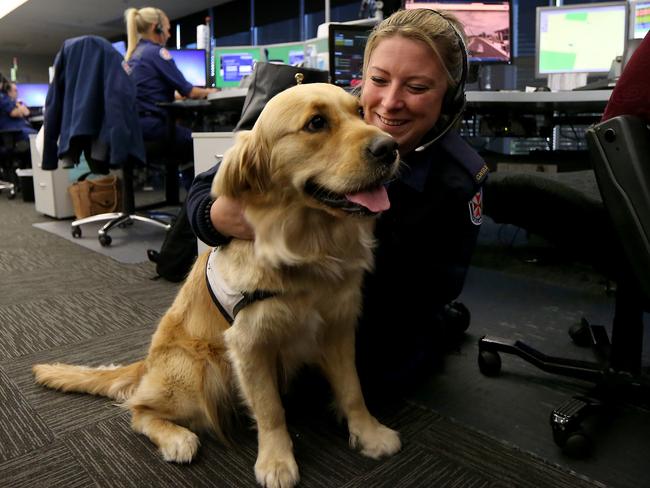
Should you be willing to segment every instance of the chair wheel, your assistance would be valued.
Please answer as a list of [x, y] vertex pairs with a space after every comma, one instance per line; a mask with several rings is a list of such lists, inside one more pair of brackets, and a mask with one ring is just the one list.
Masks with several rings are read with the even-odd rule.
[[100, 244], [104, 247], [110, 246], [112, 239], [109, 235], [105, 234], [104, 235], [100, 235], [98, 238]]
[[71, 232], [73, 238], [80, 238], [82, 235], [82, 231], [80, 227], [78, 226], [74, 226], [76, 227], [72, 227]]
[[579, 429], [574, 431], [568, 432], [561, 434], [554, 432], [554, 442], [561, 448], [563, 453], [572, 458], [584, 458], [589, 456], [593, 450], [593, 442], [589, 436], [582, 430]]
[[496, 376], [500, 373], [501, 367], [501, 360], [500, 356], [497, 352], [489, 351], [480, 351], [478, 357], [478, 362], [479, 368], [482, 374], [486, 376]]
[[455, 301], [445, 306], [445, 321], [447, 325], [451, 327], [456, 334], [461, 335], [468, 330], [471, 320], [471, 315], [469, 310], [463, 303]]
[[583, 317], [580, 323], [574, 325], [569, 328], [569, 335], [574, 343], [579, 346], [584, 347], [591, 345], [593, 342], [591, 336], [591, 332], [589, 323]]
[[8, 196], [9, 201], [10, 200], [13, 200], [15, 198], [16, 194], [15, 192], [11, 191]]

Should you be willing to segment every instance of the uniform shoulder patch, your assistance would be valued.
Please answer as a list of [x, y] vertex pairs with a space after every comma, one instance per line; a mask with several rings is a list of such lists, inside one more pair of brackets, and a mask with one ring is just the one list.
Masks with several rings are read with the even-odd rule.
[[475, 225], [482, 225], [482, 190], [479, 190], [472, 198], [469, 202], [469, 210], [470, 218], [471, 222]]
[[167, 49], [163, 47], [159, 50], [159, 54], [161, 58], [167, 61], [171, 60], [172, 58], [172, 56]]

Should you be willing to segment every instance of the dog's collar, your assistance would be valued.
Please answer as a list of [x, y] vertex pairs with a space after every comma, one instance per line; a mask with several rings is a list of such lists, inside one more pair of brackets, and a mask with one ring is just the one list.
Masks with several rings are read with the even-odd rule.
[[215, 263], [219, 253], [219, 248], [215, 247], [211, 252], [206, 265], [206, 282], [208, 290], [213, 301], [226, 320], [232, 325], [237, 314], [245, 307], [255, 302], [270, 298], [277, 294], [266, 290], [256, 290], [252, 292], [244, 292], [233, 290], [225, 281], [221, 275], [217, 270]]

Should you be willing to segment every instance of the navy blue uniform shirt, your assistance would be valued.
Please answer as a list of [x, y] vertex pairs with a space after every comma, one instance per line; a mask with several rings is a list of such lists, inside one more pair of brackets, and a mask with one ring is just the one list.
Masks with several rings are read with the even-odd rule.
[[0, 93], [0, 130], [17, 130], [21, 132], [21, 136], [19, 138], [23, 140], [27, 140], [29, 135], [37, 132], [24, 117], [13, 117], [9, 114], [16, 108], [16, 101], [4, 93]]
[[[165, 109], [156, 104], [162, 102], [173, 102], [175, 89], [183, 96], [188, 96], [193, 87], [185, 78], [177, 67], [168, 50], [160, 45], [145, 39], [141, 39], [128, 63], [131, 69], [131, 77], [136, 85], [137, 93], [137, 99], [136, 103], [144, 140], [163, 140], [169, 136]], [[184, 160], [192, 160], [192, 146], [191, 131], [187, 128], [177, 124], [175, 131], [175, 143]]]
[[131, 75], [137, 89], [137, 105], [138, 111], [141, 115], [146, 112], [155, 113], [165, 116], [164, 109], [155, 105], [160, 102], [174, 102], [174, 90], [178, 91], [183, 96], [187, 96], [193, 88], [192, 84], [185, 79], [183, 75], [177, 67], [168, 50], [160, 45], [145, 39], [141, 39], [128, 63], [131, 68]]

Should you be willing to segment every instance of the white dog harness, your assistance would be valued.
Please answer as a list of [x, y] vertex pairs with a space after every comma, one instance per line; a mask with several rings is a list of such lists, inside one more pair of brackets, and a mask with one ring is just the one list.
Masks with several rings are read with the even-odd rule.
[[232, 325], [237, 314], [246, 306], [252, 303], [268, 298], [273, 297], [275, 293], [263, 290], [256, 290], [252, 292], [245, 292], [233, 290], [225, 281], [221, 275], [217, 270], [215, 263], [219, 253], [219, 247], [215, 247], [212, 251], [207, 261], [206, 270], [206, 280], [208, 289], [214, 303], [226, 319]]

